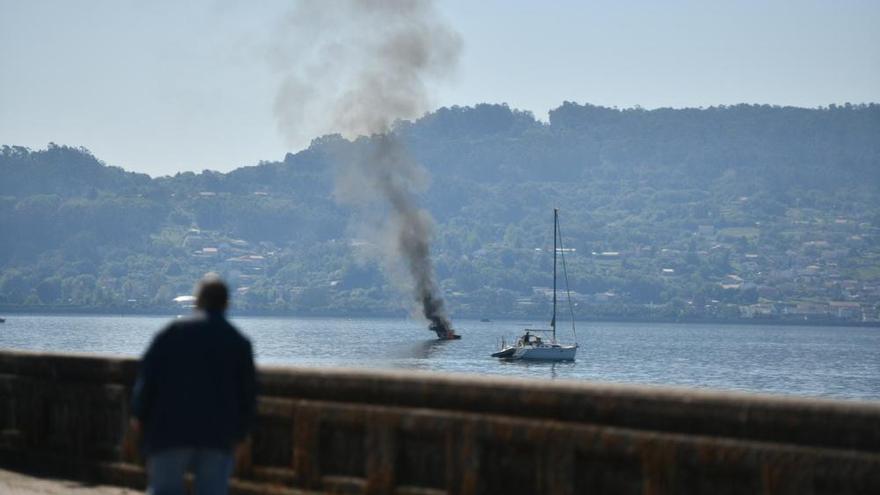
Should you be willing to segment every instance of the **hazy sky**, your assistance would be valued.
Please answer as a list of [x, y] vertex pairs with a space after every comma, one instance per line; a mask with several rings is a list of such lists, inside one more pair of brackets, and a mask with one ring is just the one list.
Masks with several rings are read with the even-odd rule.
[[[621, 107], [704, 106], [745, 102], [803, 106], [880, 101], [880, 1], [833, 1], [549, 1], [451, 0], [437, 2], [437, 9], [461, 35], [464, 46], [459, 70], [434, 95], [435, 107], [501, 101], [545, 119], [548, 110], [566, 100]], [[286, 143], [277, 127], [272, 105], [281, 78], [268, 53], [292, 2], [211, 0], [166, 1], [90, 0], [0, 0], [0, 143], [42, 148], [49, 142], [87, 147], [106, 163], [156, 175], [207, 168], [224, 171], [263, 160], [277, 160], [309, 143]]]

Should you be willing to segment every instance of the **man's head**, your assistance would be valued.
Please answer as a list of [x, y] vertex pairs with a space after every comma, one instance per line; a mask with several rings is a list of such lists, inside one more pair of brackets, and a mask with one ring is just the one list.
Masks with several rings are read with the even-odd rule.
[[196, 288], [196, 304], [197, 308], [207, 311], [214, 312], [222, 312], [227, 309], [229, 301], [229, 292], [225, 283], [218, 274], [212, 272], [207, 274], [201, 279]]

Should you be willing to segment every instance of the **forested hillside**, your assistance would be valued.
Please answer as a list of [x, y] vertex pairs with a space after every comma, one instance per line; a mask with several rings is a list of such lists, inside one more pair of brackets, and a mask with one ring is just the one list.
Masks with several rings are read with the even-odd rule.
[[[453, 316], [542, 316], [548, 313], [546, 288], [551, 284], [552, 207], [560, 208], [568, 273], [580, 318], [633, 318], [874, 320], [880, 310], [880, 106], [873, 104], [810, 109], [749, 105], [695, 109], [621, 110], [567, 102], [550, 112], [548, 124], [503, 105], [443, 108], [414, 122], [399, 122], [395, 130], [430, 174], [430, 184], [419, 199], [437, 221], [434, 250], [437, 272]], [[44, 151], [4, 145], [0, 154], [0, 310], [57, 309], [132, 311], [172, 310], [175, 296], [189, 293], [197, 276], [212, 269], [223, 273], [236, 287], [235, 305], [238, 310], [303, 314], [402, 314], [409, 308], [367, 254], [378, 247], [359, 237], [351, 226], [351, 211], [334, 200], [334, 170], [340, 163], [363, 155], [372, 143], [366, 137], [351, 143], [335, 135], [316, 139], [306, 151], [223, 174], [209, 171], [154, 178], [105, 165], [84, 149], [51, 144]]]

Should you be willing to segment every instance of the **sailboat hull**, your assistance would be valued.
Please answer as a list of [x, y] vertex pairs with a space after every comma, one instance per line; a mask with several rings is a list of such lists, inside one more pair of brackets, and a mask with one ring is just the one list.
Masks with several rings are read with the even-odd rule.
[[515, 352], [515, 348], [511, 347], [506, 347], [496, 352], [491, 354], [491, 357], [502, 358], [512, 358]]
[[547, 345], [545, 346], [525, 346], [516, 348], [512, 358], [514, 359], [531, 360], [554, 361], [570, 361], [575, 359], [577, 350], [577, 346]]

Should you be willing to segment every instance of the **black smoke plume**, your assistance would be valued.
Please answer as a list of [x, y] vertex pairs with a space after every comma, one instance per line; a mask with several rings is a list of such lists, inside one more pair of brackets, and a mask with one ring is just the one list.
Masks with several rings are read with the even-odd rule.
[[402, 261], [417, 303], [439, 338], [455, 338], [435, 279], [430, 249], [433, 222], [428, 212], [418, 206], [415, 194], [426, 182], [426, 172], [412, 158], [392, 127], [396, 120], [417, 118], [430, 109], [431, 84], [450, 75], [456, 67], [461, 46], [459, 36], [446, 25], [428, 0], [315, 0], [300, 2], [288, 18], [273, 54], [284, 77], [274, 105], [279, 126], [293, 144], [305, 136], [338, 133], [348, 139], [367, 139], [368, 156], [341, 162], [337, 175], [336, 196], [340, 202], [363, 207], [380, 201], [385, 205], [381, 238], [376, 239], [385, 265], [393, 276], [395, 265]]

